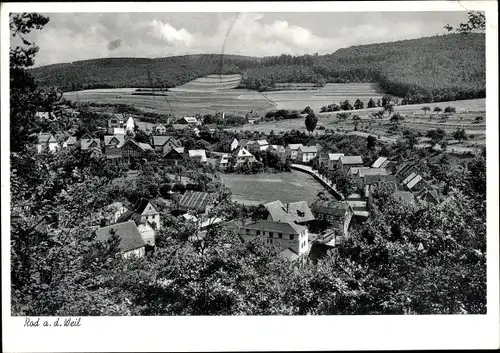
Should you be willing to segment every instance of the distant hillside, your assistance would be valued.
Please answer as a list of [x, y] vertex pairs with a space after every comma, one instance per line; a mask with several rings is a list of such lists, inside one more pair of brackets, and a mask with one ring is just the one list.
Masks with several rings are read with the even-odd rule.
[[260, 59], [256, 58], [233, 55], [203, 54], [201, 55], [192, 55], [178, 56], [154, 59], [142, 58], [110, 58], [96, 59], [44, 66], [32, 69], [31, 72], [41, 85], [57, 86], [64, 91], [101, 88], [144, 87], [154, 87], [171, 88], [210, 74], [234, 74], [243, 72], [246, 68], [255, 66]]
[[421, 103], [429, 100], [442, 101], [460, 99], [481, 98], [485, 97], [485, 34], [451, 34], [439, 36], [385, 43], [356, 46], [339, 50], [332, 54], [320, 56], [308, 56], [295, 57], [284, 55], [277, 57], [264, 58], [259, 66], [246, 71], [241, 86], [262, 91], [272, 89], [276, 83], [293, 82], [341, 83], [346, 82], [377, 82], [386, 93], [406, 98], [411, 102]]
[[332, 54], [295, 56], [285, 55], [273, 57], [259, 58], [229, 55], [224, 56], [221, 66], [221, 55], [190, 55], [155, 59], [133, 58], [116, 58], [98, 59], [46, 66], [31, 70], [35, 77], [42, 85], [55, 85], [66, 91], [80, 89], [118, 87], [174, 87], [203, 76], [218, 73], [231, 74], [242, 73], [243, 77], [240, 87], [263, 91], [274, 89], [276, 83], [301, 82], [310, 82], [319, 84], [349, 82], [377, 82], [384, 91], [390, 94], [405, 98], [406, 103], [423, 103], [431, 100], [438, 101], [461, 99], [481, 98], [485, 97], [485, 34], [450, 34], [446, 35], [386, 43], [357, 46], [341, 49]]

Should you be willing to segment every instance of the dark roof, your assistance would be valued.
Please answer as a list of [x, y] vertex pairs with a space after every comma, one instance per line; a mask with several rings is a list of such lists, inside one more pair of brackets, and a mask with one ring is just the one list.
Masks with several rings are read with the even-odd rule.
[[123, 144], [125, 142], [125, 138], [124, 135], [108, 135], [104, 136], [104, 144], [105, 146], [110, 144], [110, 142], [114, 139], [118, 140], [118, 144], [119, 146]]
[[180, 143], [175, 139], [171, 136], [153, 136], [153, 145], [156, 146], [162, 146], [166, 144], [169, 140], [172, 140], [173, 144], [178, 147], [180, 146]]
[[172, 159], [183, 159], [184, 157], [183, 152], [184, 154], [184, 147], [177, 147], [170, 150], [163, 155], [163, 158]]
[[212, 199], [213, 195], [208, 193], [189, 190], [184, 193], [179, 201], [179, 208], [200, 211], [205, 211], [206, 206], [208, 206]]
[[343, 165], [359, 164], [363, 164], [363, 160], [362, 160], [361, 156], [343, 156], [339, 158], [341, 159], [340, 160]]
[[350, 207], [348, 203], [344, 202], [329, 200], [317, 200], [311, 205], [311, 209], [313, 213], [318, 214], [326, 214], [338, 216], [344, 216], [348, 211]]
[[131, 221], [135, 222], [136, 225], [138, 225], [142, 223], [142, 219], [141, 215], [131, 210], [129, 210], [124, 213], [117, 219], [117, 223], [121, 223]]
[[92, 144], [95, 143], [96, 145], [96, 147], [100, 147], [100, 145], [101, 143], [99, 139], [80, 139], [81, 149], [84, 150], [90, 149]]
[[123, 223], [119, 223], [109, 226], [97, 229], [95, 232], [97, 238], [100, 242], [104, 242], [108, 240], [111, 236], [110, 231], [113, 229], [120, 239], [119, 249], [123, 252], [131, 251], [142, 247], [146, 245], [142, 238], [137, 228], [136, 224], [132, 221], [128, 221]]
[[137, 212], [138, 214], [142, 214], [147, 206], [147, 205], [151, 203], [151, 204], [156, 211], [158, 211], [157, 210], [154, 204], [149, 201], [149, 200], [145, 198], [140, 198], [136, 203], [133, 208], [133, 211]]

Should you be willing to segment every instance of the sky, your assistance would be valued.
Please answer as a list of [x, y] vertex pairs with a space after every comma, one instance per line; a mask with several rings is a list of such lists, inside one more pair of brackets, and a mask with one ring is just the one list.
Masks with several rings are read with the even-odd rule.
[[40, 48], [35, 61], [35, 66], [40, 66], [95, 58], [118, 57], [147, 57], [152, 58], [186, 54], [221, 53], [255, 56], [315, 54], [325, 54], [354, 45], [385, 42], [423, 37], [447, 33], [442, 26], [449, 24], [456, 25], [467, 20], [466, 12], [355, 12], [249, 13], [192, 13], [45, 13], [51, 20], [41, 31], [33, 31], [29, 36]]

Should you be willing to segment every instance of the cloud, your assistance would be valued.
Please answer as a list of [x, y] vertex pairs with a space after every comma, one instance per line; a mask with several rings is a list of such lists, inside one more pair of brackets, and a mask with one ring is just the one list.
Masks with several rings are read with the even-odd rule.
[[188, 47], [194, 42], [194, 38], [192, 34], [188, 32], [184, 27], [178, 30], [173, 27], [168, 23], [164, 23], [155, 19], [151, 20], [151, 31], [152, 35], [165, 41], [170, 44], [177, 45], [183, 45]]
[[374, 13], [282, 13], [80, 13], [76, 14], [64, 13], [50, 14], [50, 22], [42, 31], [34, 31], [30, 36], [41, 49], [36, 57], [36, 66], [72, 61], [106, 57], [160, 57], [176, 55], [208, 53], [222, 53], [255, 56], [265, 56], [285, 54], [297, 55], [318, 53], [322, 54], [331, 53], [340, 48], [356, 45], [422, 37], [444, 32], [442, 26], [447, 23], [458, 23], [460, 19], [449, 17], [459, 15], [446, 13]]

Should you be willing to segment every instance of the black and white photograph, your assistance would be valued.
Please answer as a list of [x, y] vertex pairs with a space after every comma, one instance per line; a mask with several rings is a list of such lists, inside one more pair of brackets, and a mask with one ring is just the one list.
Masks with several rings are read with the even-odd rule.
[[[2, 4], [2, 289], [3, 319], [11, 333], [7, 351], [234, 350], [377, 349], [402, 332], [413, 340], [401, 342], [396, 348], [498, 348], [498, 36], [497, 3], [492, 1], [413, 1], [403, 2], [358, 2], [290, 3], [173, 3], [59, 4]], [[432, 339], [457, 339], [432, 346]], [[406, 318], [429, 320], [406, 325]], [[89, 342], [90, 334], [108, 342]], [[395, 330], [386, 333], [384, 321]], [[459, 326], [453, 333], [447, 323]], [[351, 341], [340, 336], [347, 330]]]

